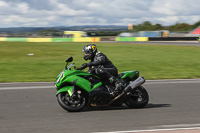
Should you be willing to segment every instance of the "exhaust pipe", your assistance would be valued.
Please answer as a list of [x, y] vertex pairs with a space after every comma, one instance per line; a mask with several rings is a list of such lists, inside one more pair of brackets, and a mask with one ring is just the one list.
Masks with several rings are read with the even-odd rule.
[[129, 84], [124, 90], [125, 93], [129, 92], [130, 90], [142, 85], [143, 84], [145, 83], [145, 78], [144, 77], [140, 77], [138, 78], [134, 81]]
[[96, 107], [104, 107], [108, 106], [118, 99], [125, 94], [130, 91], [130, 90], [142, 85], [143, 84], [145, 83], [145, 78], [144, 77], [140, 77], [138, 78], [134, 81], [129, 84], [124, 90], [123, 92], [113, 99], [107, 104], [105, 105], [101, 105], [91, 104], [91, 106]]

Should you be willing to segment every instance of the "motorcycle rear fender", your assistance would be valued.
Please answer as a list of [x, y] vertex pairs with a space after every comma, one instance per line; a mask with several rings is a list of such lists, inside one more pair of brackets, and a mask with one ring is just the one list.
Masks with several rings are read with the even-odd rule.
[[64, 92], [68, 92], [69, 95], [72, 96], [72, 90], [73, 86], [66, 86], [62, 88], [57, 91], [56, 96], [60, 93]]

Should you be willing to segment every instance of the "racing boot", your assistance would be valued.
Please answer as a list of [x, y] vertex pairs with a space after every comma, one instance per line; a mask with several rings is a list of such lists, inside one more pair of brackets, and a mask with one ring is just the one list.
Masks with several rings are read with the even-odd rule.
[[108, 78], [110, 84], [114, 86], [117, 80], [116, 79], [114, 76], [110, 76], [109, 80]]
[[119, 81], [116, 81], [115, 84], [115, 89], [113, 93], [114, 98], [115, 97], [121, 93], [122, 93], [123, 89], [123, 82]]
[[124, 83], [120, 80], [115, 80], [117, 79], [113, 76], [109, 78], [109, 82], [115, 87], [113, 94], [114, 97], [118, 95], [123, 91], [123, 87]]

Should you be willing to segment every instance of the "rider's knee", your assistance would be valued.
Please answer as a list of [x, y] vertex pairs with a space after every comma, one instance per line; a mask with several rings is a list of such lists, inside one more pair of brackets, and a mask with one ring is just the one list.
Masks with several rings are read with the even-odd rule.
[[101, 68], [96, 68], [95, 72], [99, 75], [101, 75], [105, 73], [105, 70]]

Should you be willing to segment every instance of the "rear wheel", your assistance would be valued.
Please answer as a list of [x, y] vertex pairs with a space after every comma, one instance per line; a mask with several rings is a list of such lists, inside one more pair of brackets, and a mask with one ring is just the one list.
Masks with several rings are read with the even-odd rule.
[[131, 90], [127, 100], [125, 103], [128, 107], [133, 108], [141, 108], [145, 107], [148, 103], [149, 99], [149, 96], [145, 88], [141, 86], [140, 86], [136, 88], [132, 90]]
[[57, 95], [57, 99], [59, 104], [61, 107], [69, 112], [78, 112], [84, 109], [86, 105], [86, 97], [85, 99], [84, 95], [79, 94], [75, 97], [72, 98], [67, 92], [65, 93], [60, 93]]

